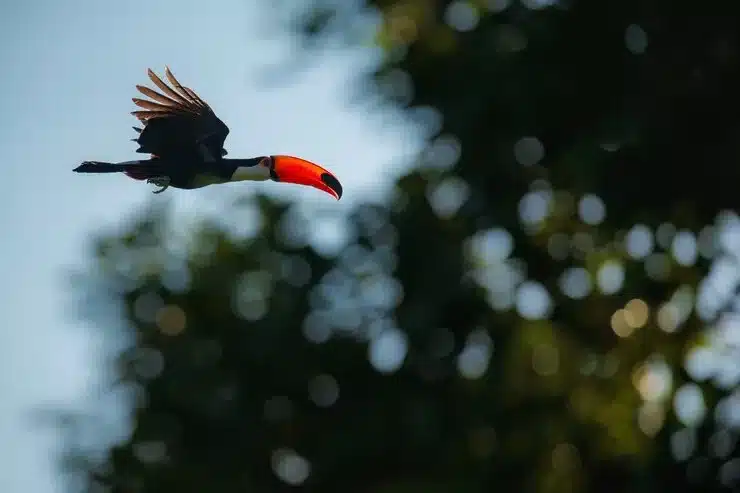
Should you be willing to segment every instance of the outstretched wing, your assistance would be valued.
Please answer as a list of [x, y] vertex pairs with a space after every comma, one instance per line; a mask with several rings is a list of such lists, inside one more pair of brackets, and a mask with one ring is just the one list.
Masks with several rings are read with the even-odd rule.
[[133, 102], [142, 109], [131, 113], [144, 124], [143, 129], [134, 127], [139, 134], [135, 140], [140, 146], [137, 152], [153, 154], [162, 158], [189, 155], [199, 153], [204, 160], [216, 160], [227, 154], [223, 147], [229, 128], [217, 117], [208, 104], [189, 88], [182, 86], [169, 69], [165, 67], [165, 74], [172, 87], [168, 85], [149, 68], [148, 75], [151, 80], [163, 93], [160, 93], [145, 86], [137, 85], [137, 89], [150, 100], [133, 98]]

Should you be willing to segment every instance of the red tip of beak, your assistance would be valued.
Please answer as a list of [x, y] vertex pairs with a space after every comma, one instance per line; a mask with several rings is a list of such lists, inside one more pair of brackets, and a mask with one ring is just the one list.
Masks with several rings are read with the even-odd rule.
[[276, 181], [296, 184], [313, 187], [328, 193], [338, 200], [341, 198], [343, 190], [341, 185], [337, 178], [331, 173], [318, 165], [296, 157], [288, 156], [273, 156], [273, 177]]

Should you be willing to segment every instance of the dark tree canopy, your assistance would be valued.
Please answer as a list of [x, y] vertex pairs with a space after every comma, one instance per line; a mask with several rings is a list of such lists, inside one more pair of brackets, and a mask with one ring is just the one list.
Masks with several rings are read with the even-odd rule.
[[387, 204], [356, 206], [348, 220], [351, 241], [335, 258], [322, 256], [300, 236], [302, 221], [291, 205], [261, 196], [246, 201], [262, 215], [260, 231], [249, 238], [236, 237], [219, 225], [207, 223], [188, 234], [186, 249], [168, 236], [173, 217], [166, 211], [145, 211], [127, 233], [100, 237], [85, 290], [121, 302], [134, 345], [119, 355], [117, 383], [137, 389], [130, 436], [99, 461], [72, 447], [70, 464], [85, 473], [87, 492], [106, 485], [117, 493], [330, 491], [379, 493], [524, 491], [551, 492], [729, 491], [739, 482], [740, 373], [735, 302], [740, 198], [740, 36], [733, 2], [684, 3], [652, 1], [378, 0], [366, 4], [316, 1], [300, 23], [312, 49], [320, 51], [322, 37], [343, 34], [350, 43], [360, 7], [381, 13], [376, 40], [388, 55], [375, 74], [362, 75], [361, 86], [429, 128], [428, 144]]

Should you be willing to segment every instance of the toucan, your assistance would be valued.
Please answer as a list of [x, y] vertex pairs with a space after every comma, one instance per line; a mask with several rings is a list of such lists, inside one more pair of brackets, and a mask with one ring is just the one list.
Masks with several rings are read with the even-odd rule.
[[121, 172], [131, 178], [153, 184], [159, 188], [153, 193], [160, 193], [171, 187], [179, 189], [195, 189], [214, 184], [242, 181], [261, 181], [270, 180], [314, 187], [331, 195], [338, 200], [342, 197], [342, 187], [335, 175], [315, 163], [297, 157], [286, 155], [261, 156], [243, 159], [226, 158], [227, 152], [223, 146], [230, 129], [216, 115], [209, 105], [191, 89], [180, 84], [167, 66], [164, 72], [171, 86], [167, 84], [149, 68], [148, 75], [151, 80], [162, 92], [139, 85], [135, 86], [147, 99], [133, 98], [133, 102], [141, 109], [131, 113], [141, 122], [141, 127], [133, 127], [139, 136], [131, 140], [139, 144], [138, 153], [150, 154], [150, 158], [115, 163], [96, 161], [85, 161], [72, 171], [80, 173], [110, 173]]

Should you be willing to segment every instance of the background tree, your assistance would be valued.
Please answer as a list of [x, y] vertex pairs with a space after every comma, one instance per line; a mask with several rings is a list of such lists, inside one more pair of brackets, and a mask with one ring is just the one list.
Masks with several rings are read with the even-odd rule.
[[737, 205], [740, 45], [729, 2], [690, 4], [649, 1], [596, 2], [384, 0], [358, 4], [316, 1], [299, 21], [309, 49], [321, 51], [322, 39], [340, 34], [350, 43], [362, 8], [380, 13], [376, 41], [387, 54], [377, 72], [360, 78], [363, 90], [404, 111], [428, 130], [429, 141], [411, 172], [397, 181], [392, 199], [381, 205], [359, 205], [348, 220], [352, 240], [336, 257], [321, 257], [301, 233], [302, 220], [292, 205], [260, 196], [234, 207], [257, 207], [262, 217], [260, 231], [250, 238], [237, 238], [217, 224], [204, 224], [185, 240], [172, 239], [169, 212], [146, 210], [126, 234], [99, 237], [87, 287], [123, 302], [135, 343], [120, 355], [119, 383], [137, 389], [132, 435], [99, 462], [72, 447], [73, 466], [87, 472], [89, 491], [103, 484], [122, 492], [284, 491], [451, 492], [514, 491], [724, 491], [740, 478], [736, 431], [740, 423], [735, 302], [738, 217], [729, 211]]

